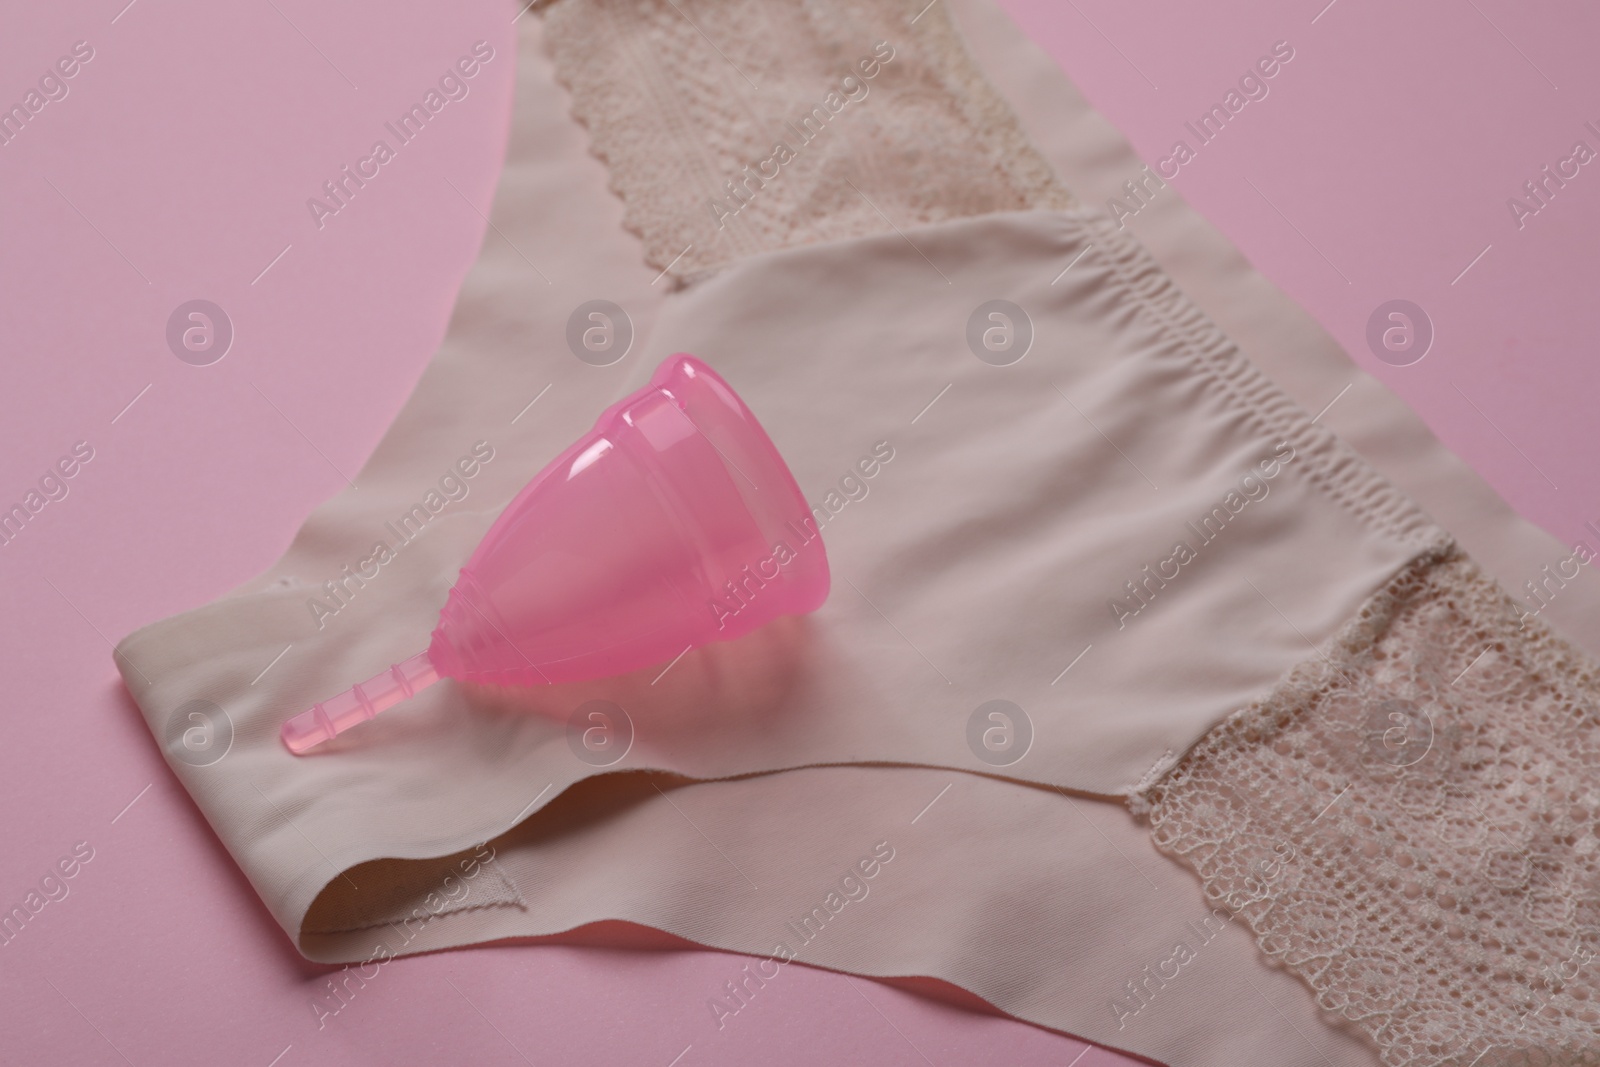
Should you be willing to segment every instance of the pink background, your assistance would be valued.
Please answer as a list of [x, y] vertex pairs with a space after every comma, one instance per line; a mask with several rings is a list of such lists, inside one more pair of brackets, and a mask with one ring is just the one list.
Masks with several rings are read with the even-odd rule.
[[[96, 456], [0, 555], [9, 726], [0, 759], [0, 907], [17, 903], [76, 841], [89, 841], [95, 857], [0, 955], [1, 1059], [17, 1062], [303, 1065], [357, 1062], [619, 1062], [693, 1065], [750, 1063], [1110, 1064], [1128, 1062], [1072, 1039], [889, 986], [804, 968], [718, 1033], [704, 1002], [741, 962], [720, 953], [666, 949], [635, 933], [619, 949], [578, 943], [450, 952], [393, 964], [320, 1032], [308, 1003], [324, 971], [300, 961], [170, 774], [112, 671], [109, 644], [142, 624], [203, 603], [269, 565], [308, 510], [343, 487], [390, 421], [441, 337], [456, 287], [476, 252], [484, 222], [445, 181], [484, 207], [493, 193], [514, 64], [494, 62], [355, 207], [316, 231], [303, 203], [391, 109], [479, 37], [511, 56], [511, 11], [499, 0], [192, 5], [99, 0], [11, 7], [0, 43], [0, 103], [10, 106], [78, 39], [96, 55], [0, 156], [0, 330], [9, 358], [0, 407], [0, 508], [11, 506], [78, 440]], [[1012, 0], [1006, 6], [1152, 162], [1279, 39], [1296, 57], [1172, 183], [1526, 514], [1569, 541], [1600, 514], [1591, 407], [1598, 367], [1587, 355], [1600, 307], [1589, 295], [1600, 222], [1600, 164], [1587, 166], [1519, 231], [1505, 201], [1581, 138], [1600, 149], [1600, 72], [1588, 54], [1600, 17], [1573, 1], [1530, 9], [1507, 0], [1163, 3]], [[209, 368], [179, 363], [163, 343], [167, 314], [196, 296], [222, 304], [238, 331], [231, 353]], [[1367, 316], [1392, 297], [1420, 303], [1437, 330], [1431, 352], [1413, 367], [1383, 367], [1365, 347]]]

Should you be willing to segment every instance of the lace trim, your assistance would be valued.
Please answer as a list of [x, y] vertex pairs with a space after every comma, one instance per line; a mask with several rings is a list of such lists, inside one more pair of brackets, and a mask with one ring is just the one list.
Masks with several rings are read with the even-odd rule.
[[560, 80], [572, 95], [572, 112], [590, 131], [593, 152], [609, 167], [611, 187], [624, 202], [624, 225], [642, 239], [648, 263], [681, 278], [756, 253], [1001, 211], [1069, 208], [1076, 202], [967, 54], [944, 7], [903, 0], [802, 0], [790, 4], [751, 0], [557, 0], [544, 8], [546, 43]]
[[1422, 555], [1368, 601], [1326, 654], [1293, 670], [1270, 697], [1228, 718], [1133, 804], [1149, 821], [1156, 846], [1196, 870], [1208, 899], [1246, 920], [1262, 951], [1303, 979], [1326, 1011], [1351, 1021], [1371, 1038], [1389, 1067], [1596, 1063], [1600, 1041], [1600, 724], [1597, 714], [1597, 664], [1535, 619], [1522, 628], [1515, 603], [1454, 546]]

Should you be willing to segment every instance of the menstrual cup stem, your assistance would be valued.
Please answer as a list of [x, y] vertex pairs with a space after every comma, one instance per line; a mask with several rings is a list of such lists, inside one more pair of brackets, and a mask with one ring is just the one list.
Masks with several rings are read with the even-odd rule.
[[440, 676], [425, 650], [398, 663], [342, 693], [316, 705], [284, 723], [281, 732], [282, 741], [293, 754], [299, 755], [412, 696], [437, 681]]

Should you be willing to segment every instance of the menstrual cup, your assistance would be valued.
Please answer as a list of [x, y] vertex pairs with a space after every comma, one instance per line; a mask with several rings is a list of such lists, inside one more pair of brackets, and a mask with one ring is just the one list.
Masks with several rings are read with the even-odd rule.
[[460, 572], [427, 649], [285, 722], [281, 738], [299, 755], [445, 677], [479, 685], [529, 686], [591, 680], [666, 662], [700, 645], [743, 636], [778, 616], [808, 613], [821, 605], [829, 590], [829, 571], [818, 526], [792, 475], [764, 430], [728, 384], [696, 357], [678, 353], [660, 364], [648, 386], [608, 408], [587, 433], [535, 476], [498, 518]]

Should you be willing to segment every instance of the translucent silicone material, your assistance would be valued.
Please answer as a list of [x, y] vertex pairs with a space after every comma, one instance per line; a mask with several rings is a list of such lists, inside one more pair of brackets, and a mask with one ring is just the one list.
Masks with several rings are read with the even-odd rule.
[[744, 635], [777, 617], [814, 611], [828, 596], [829, 570], [818, 525], [782, 457], [746, 406], [722, 379], [695, 357], [679, 353], [662, 362], [647, 387], [606, 409], [592, 429], [534, 477], [498, 518], [458, 576], [426, 650], [293, 718], [282, 727], [283, 743], [298, 755], [401, 701], [442, 677], [483, 685], [531, 686], [594, 679], [669, 661], [691, 648]]

